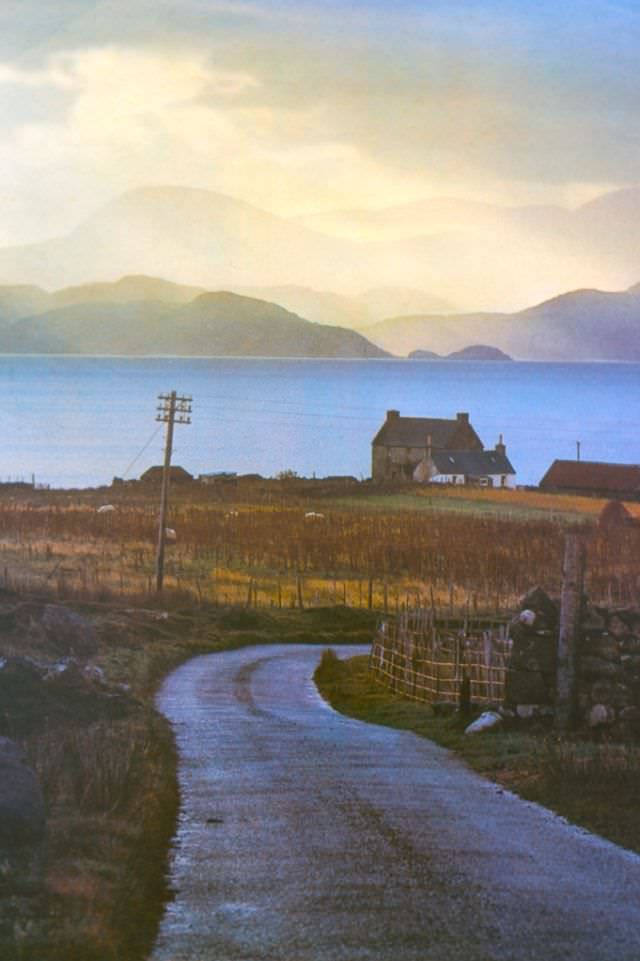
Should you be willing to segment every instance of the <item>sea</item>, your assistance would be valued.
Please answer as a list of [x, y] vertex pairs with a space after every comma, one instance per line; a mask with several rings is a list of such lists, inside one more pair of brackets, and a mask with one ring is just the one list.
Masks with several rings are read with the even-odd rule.
[[173, 390], [192, 397], [191, 423], [176, 425], [173, 461], [195, 475], [215, 472], [256, 473], [269, 477], [288, 470], [303, 476], [353, 475], [359, 479], [370, 476], [371, 442], [390, 408], [404, 415], [452, 418], [465, 411], [487, 449], [494, 446], [501, 433], [520, 485], [536, 485], [555, 458], [574, 459], [579, 451], [582, 460], [640, 463], [640, 363], [566, 363], [236, 358], [153, 358], [4, 355], [0, 359], [0, 482], [22, 480], [61, 489], [109, 485], [114, 477], [134, 478], [163, 459], [164, 425], [156, 420], [157, 397]]

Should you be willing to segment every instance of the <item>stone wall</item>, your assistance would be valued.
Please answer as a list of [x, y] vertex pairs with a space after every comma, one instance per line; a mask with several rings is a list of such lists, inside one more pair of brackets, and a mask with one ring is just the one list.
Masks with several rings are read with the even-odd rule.
[[555, 695], [557, 646], [559, 613], [559, 603], [550, 598], [541, 588], [535, 588], [521, 599], [519, 612], [512, 621], [509, 632], [512, 643], [511, 655], [508, 661], [505, 692], [505, 705], [521, 717], [552, 713]]
[[[576, 653], [577, 690], [576, 697], [576, 720], [580, 726], [609, 731], [617, 734], [640, 733], [640, 607], [608, 608], [591, 605], [585, 598]], [[505, 695], [505, 706], [521, 717], [552, 714], [555, 697], [557, 643], [558, 639], [559, 601], [536, 587], [522, 598], [519, 610], [511, 624], [512, 651], [508, 664]]]
[[578, 674], [578, 718], [591, 727], [613, 726], [640, 730], [640, 636], [640, 609], [631, 607], [613, 609], [593, 608], [589, 610], [583, 624], [579, 651]]

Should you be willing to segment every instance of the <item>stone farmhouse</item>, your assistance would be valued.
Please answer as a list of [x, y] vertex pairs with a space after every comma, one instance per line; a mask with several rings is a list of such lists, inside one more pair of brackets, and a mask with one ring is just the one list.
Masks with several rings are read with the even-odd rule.
[[413, 481], [419, 483], [468, 484], [490, 487], [511, 487], [515, 480], [515, 471], [506, 454], [506, 448], [501, 437], [494, 450], [485, 450], [482, 442], [470, 423], [468, 413], [459, 412], [454, 419], [402, 417], [398, 411], [389, 410], [383, 425], [372, 442], [372, 479], [380, 483]]

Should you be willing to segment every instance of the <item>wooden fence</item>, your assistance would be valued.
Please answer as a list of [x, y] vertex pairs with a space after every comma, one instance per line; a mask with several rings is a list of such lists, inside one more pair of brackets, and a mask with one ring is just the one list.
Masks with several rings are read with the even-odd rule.
[[409, 699], [429, 703], [444, 701], [460, 704], [461, 699], [483, 705], [498, 704], [503, 700], [507, 659], [512, 645], [508, 637], [508, 620], [504, 618], [466, 618], [436, 617], [432, 609], [421, 609], [399, 615], [394, 619], [385, 619], [379, 626], [370, 654], [370, 670], [381, 682]]

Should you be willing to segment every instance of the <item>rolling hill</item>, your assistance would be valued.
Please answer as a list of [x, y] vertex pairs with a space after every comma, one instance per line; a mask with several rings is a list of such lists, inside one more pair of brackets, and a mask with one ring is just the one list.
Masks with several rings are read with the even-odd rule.
[[[226, 292], [202, 293], [189, 303], [180, 305], [150, 301], [126, 303], [75, 303], [20, 320], [4, 332], [7, 340], [5, 350], [17, 352], [193, 356], [258, 356], [359, 358], [388, 356], [385, 351], [373, 345], [355, 331], [312, 323], [271, 303]], [[9, 341], [11, 332], [16, 338], [12, 347]]]
[[235, 288], [234, 292], [242, 295], [272, 302], [315, 323], [341, 326], [356, 329], [373, 323], [377, 318], [371, 314], [367, 306], [354, 297], [349, 297], [328, 291], [320, 291], [294, 284], [284, 286]]
[[519, 359], [552, 360], [640, 360], [640, 283], [620, 292], [574, 290], [515, 313], [423, 314], [393, 317], [361, 328], [358, 332], [338, 324], [342, 316], [352, 321], [369, 315], [369, 307], [357, 300], [301, 287], [267, 288], [272, 297], [316, 309], [314, 321], [325, 315], [331, 323], [311, 322], [283, 304], [230, 292], [212, 292], [143, 275], [127, 275], [114, 282], [91, 283], [49, 292], [37, 287], [16, 285], [0, 287], [0, 351], [7, 353], [61, 352], [65, 353], [174, 354], [359, 357], [408, 354], [417, 349], [445, 355], [488, 341], [504, 352]]

